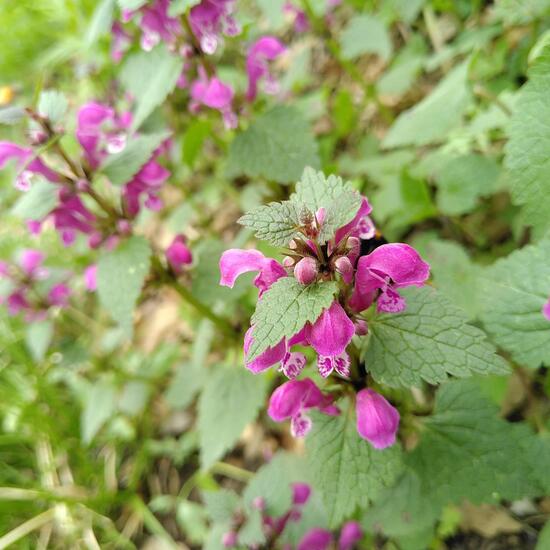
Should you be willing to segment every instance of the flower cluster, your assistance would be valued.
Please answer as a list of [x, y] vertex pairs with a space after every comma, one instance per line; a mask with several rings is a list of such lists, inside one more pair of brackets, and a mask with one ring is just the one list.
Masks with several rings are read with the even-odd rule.
[[[291, 485], [292, 493], [292, 500], [289, 510], [281, 516], [277, 517], [270, 516], [267, 511], [266, 500], [261, 497], [256, 498], [253, 503], [254, 508], [260, 512], [262, 520], [262, 528], [266, 541], [273, 543], [281, 537], [289, 524], [301, 521], [303, 508], [310, 499], [312, 491], [310, 485], [306, 483], [296, 482]], [[312, 528], [302, 537], [295, 550], [324, 550], [329, 548], [334, 542], [333, 534], [329, 531], [321, 528]], [[362, 538], [363, 534], [361, 527], [357, 522], [351, 521], [342, 526], [338, 542], [338, 550], [352, 550]], [[225, 548], [234, 548], [239, 546], [239, 529], [244, 523], [246, 519], [240, 511], [234, 516], [232, 529], [222, 536], [222, 543]], [[292, 546], [288, 544], [282, 546], [287, 550], [292, 550]]]
[[23, 312], [25, 320], [29, 322], [38, 321], [45, 319], [50, 308], [55, 307], [63, 308], [67, 306], [70, 294], [70, 289], [66, 283], [66, 276], [55, 274], [49, 269], [44, 266], [45, 255], [40, 251], [31, 249], [25, 249], [20, 254], [18, 258], [14, 263], [0, 262], [0, 278], [1, 288], [0, 303], [5, 303], [10, 315], [16, 315]]
[[[240, 29], [233, 15], [235, 4], [234, 0], [203, 0], [191, 8], [188, 15], [174, 16], [170, 14], [170, 2], [166, 0], [154, 0], [135, 10], [123, 10], [121, 22], [115, 22], [112, 28], [112, 55], [114, 60], [119, 61], [131, 42], [131, 36], [122, 24], [132, 21], [137, 22], [140, 30], [140, 45], [145, 51], [149, 51], [162, 41], [174, 55], [180, 56], [184, 59], [183, 70], [177, 82], [178, 88], [189, 88], [190, 98], [189, 109], [196, 113], [202, 106], [219, 111], [227, 128], [236, 128], [238, 121], [233, 109], [234, 91], [231, 85], [222, 81], [216, 74], [215, 68], [203, 57], [214, 54], [223, 40], [223, 36], [235, 36], [240, 33]], [[264, 91], [269, 94], [276, 94], [279, 90], [278, 84], [270, 69], [269, 63], [286, 51], [285, 47], [277, 38], [265, 35], [249, 46], [246, 61], [246, 67], [248, 78], [247, 100], [252, 101], [257, 97], [259, 81], [264, 81]]]
[[[121, 187], [120, 205], [114, 206], [99, 195], [93, 184], [94, 173], [113, 155], [122, 152], [127, 145], [132, 117], [128, 112], [118, 115], [110, 106], [93, 102], [82, 105], [77, 114], [76, 138], [81, 147], [81, 160], [72, 161], [58, 145], [51, 148], [52, 166], [31, 147], [24, 147], [8, 142], [0, 142], [0, 170], [11, 160], [15, 160], [18, 171], [15, 184], [21, 191], [31, 191], [34, 176], [38, 175], [56, 186], [57, 201], [51, 210], [39, 219], [26, 220], [32, 234], [38, 234], [45, 223], [51, 222], [65, 245], [70, 246], [79, 234], [87, 236], [89, 246], [94, 249], [104, 244], [109, 247], [115, 246], [118, 238], [131, 234], [133, 221], [143, 207], [153, 210], [161, 209], [162, 203], [158, 195], [160, 188], [171, 173], [158, 162], [158, 157], [168, 151], [169, 139], [160, 145], [132, 178]], [[32, 117], [45, 127], [36, 145], [56, 137], [48, 120], [36, 114]]]
[[[291, 380], [275, 390], [270, 402], [269, 413], [275, 421], [291, 419], [292, 434], [303, 437], [312, 425], [304, 411], [315, 408], [326, 414], [338, 414], [330, 397], [323, 394], [311, 379], [295, 380], [307, 363], [304, 353], [291, 349], [297, 345], [309, 347], [316, 352], [318, 373], [325, 378], [334, 373], [339, 379], [348, 380], [354, 376], [349, 351], [354, 335], [362, 336], [368, 334], [368, 323], [364, 313], [373, 306], [378, 313], [397, 313], [406, 309], [406, 302], [399, 289], [409, 286], [422, 286], [429, 277], [429, 266], [410, 245], [402, 243], [389, 243], [371, 247], [377, 232], [369, 215], [372, 209], [367, 199], [363, 196], [352, 220], [336, 230], [329, 242], [320, 242], [319, 238], [328, 215], [327, 210], [321, 207], [315, 214], [307, 213], [301, 217], [300, 236], [293, 238], [282, 264], [258, 251], [233, 249], [224, 252], [220, 260], [221, 284], [231, 288], [239, 275], [252, 271], [258, 273], [253, 283], [259, 290], [259, 301], [275, 282], [284, 277], [293, 277], [304, 286], [337, 280], [339, 291], [331, 305], [324, 310], [315, 322], [305, 324], [301, 330], [290, 338], [285, 338], [249, 361], [247, 355], [254, 338], [254, 325], [247, 332], [244, 340], [245, 366], [254, 373], [259, 373], [275, 365]], [[394, 443], [400, 414], [380, 395], [371, 389], [363, 389], [357, 395], [356, 404], [358, 433], [376, 448], [383, 448]]]

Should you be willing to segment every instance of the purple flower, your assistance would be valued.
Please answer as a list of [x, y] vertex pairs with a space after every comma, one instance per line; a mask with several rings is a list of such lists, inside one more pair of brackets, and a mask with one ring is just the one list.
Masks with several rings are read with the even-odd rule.
[[294, 505], [305, 505], [308, 501], [310, 497], [311, 493], [311, 488], [309, 484], [300, 482], [296, 482], [292, 484], [293, 502]]
[[395, 443], [400, 417], [399, 412], [381, 395], [369, 388], [361, 390], [357, 395], [356, 403], [357, 430], [360, 436], [368, 441], [377, 449], [383, 449], [392, 445]]
[[349, 357], [345, 351], [355, 332], [355, 326], [342, 307], [338, 302], [334, 301], [330, 307], [324, 311], [313, 325], [307, 325], [305, 333], [307, 341], [318, 352], [318, 366], [320, 374], [325, 378], [329, 376], [333, 370], [342, 376], [349, 377]]
[[312, 528], [303, 537], [298, 545], [297, 550], [328, 550], [333, 541], [333, 537], [331, 532], [320, 528]]
[[216, 50], [219, 44], [221, 35], [234, 36], [240, 33], [240, 29], [237, 23], [231, 14], [234, 6], [234, 0], [202, 0], [199, 4], [190, 10], [189, 21], [193, 33], [199, 41], [202, 50], [208, 54], [213, 54]]
[[289, 15], [294, 18], [294, 28], [297, 33], [303, 33], [308, 31], [310, 27], [309, 21], [305, 12], [297, 7], [291, 2], [286, 1], [283, 7], [283, 12]]
[[[292, 345], [302, 343], [303, 339], [302, 332], [288, 340], [283, 338], [276, 346], [268, 348], [252, 361], [245, 361], [245, 367], [255, 374], [257, 374], [277, 364], [281, 365], [279, 370], [283, 372], [288, 378], [292, 379], [297, 377], [303, 369], [306, 363], [306, 358], [302, 353], [289, 351]], [[244, 348], [245, 358], [253, 341], [253, 326], [251, 326], [246, 333], [244, 339]]]
[[18, 314], [19, 312], [30, 309], [30, 304], [27, 299], [25, 289], [18, 289], [10, 294], [7, 298], [6, 303], [8, 310], [9, 315], [14, 316]]
[[542, 312], [545, 318], [550, 321], [550, 297], [547, 302], [543, 305]]
[[365, 235], [370, 233], [370, 228], [366, 234], [365, 229], [365, 224], [368, 226], [372, 222], [368, 216], [372, 212], [372, 207], [366, 197], [362, 197], [361, 204], [354, 218], [347, 224], [337, 230], [334, 239], [337, 244], [343, 239], [348, 236], [351, 236], [365, 239], [372, 238]]
[[199, 78], [192, 83], [190, 92], [192, 100], [190, 104], [190, 108], [192, 112], [198, 111], [200, 104], [219, 111], [222, 115], [225, 126], [229, 129], [236, 128], [237, 124], [237, 118], [232, 109], [232, 102], [234, 94], [233, 90], [230, 86], [225, 84], [215, 76], [210, 78], [206, 74], [202, 68], [199, 71]]
[[21, 252], [19, 259], [19, 265], [26, 276], [31, 279], [44, 279], [48, 274], [47, 270], [42, 266], [45, 256], [41, 251], [32, 249], [26, 249]]
[[273, 94], [277, 93], [279, 88], [278, 83], [269, 70], [269, 66], [268, 61], [272, 61], [286, 51], [286, 47], [276, 38], [271, 36], [264, 36], [255, 42], [248, 51], [246, 66], [248, 77], [248, 88], [246, 96], [249, 101], [253, 101], [257, 95], [257, 88], [259, 80], [263, 78], [265, 81], [265, 89], [266, 93]]
[[351, 550], [355, 547], [356, 543], [360, 541], [363, 536], [363, 532], [361, 527], [359, 523], [355, 521], [349, 521], [343, 525], [340, 534], [338, 546], [338, 550]]
[[322, 413], [333, 416], [338, 415], [340, 412], [336, 406], [332, 404], [333, 399], [332, 396], [323, 394], [311, 379], [306, 378], [302, 380], [291, 380], [278, 387], [271, 396], [268, 409], [269, 416], [275, 421], [279, 422], [290, 419], [291, 423], [291, 432], [294, 437], [302, 437], [306, 435], [311, 428], [311, 421], [306, 413], [308, 410], [316, 408]]
[[144, 206], [153, 211], [158, 211], [162, 206], [162, 201], [158, 196], [161, 186], [170, 177], [170, 172], [154, 160], [160, 152], [158, 149], [153, 155], [152, 159], [145, 163], [137, 174], [124, 186], [123, 195], [125, 202], [126, 210], [130, 216], [134, 217], [138, 214], [141, 208], [140, 198], [145, 196]]
[[131, 36], [127, 33], [119, 22], [115, 21], [112, 26], [111, 31], [112, 38], [111, 51], [111, 57], [116, 63], [120, 62], [124, 54], [128, 48], [130, 44], [131, 40]]
[[70, 191], [62, 188], [59, 193], [59, 203], [49, 215], [52, 217], [56, 230], [60, 233], [62, 241], [65, 246], [69, 246], [74, 243], [77, 233], [82, 233], [90, 236], [94, 232], [95, 217], [86, 207], [78, 195], [74, 194]]
[[16, 161], [18, 172], [15, 182], [15, 186], [22, 191], [27, 191], [31, 188], [33, 174], [38, 174], [50, 181], [55, 183], [59, 182], [59, 177], [57, 173], [46, 166], [42, 160], [36, 156], [31, 148], [26, 148], [10, 142], [4, 141], [0, 141], [0, 171], [12, 159]]
[[405, 309], [406, 305], [404, 300], [397, 291], [398, 288], [412, 285], [421, 287], [429, 277], [430, 267], [413, 248], [406, 244], [400, 243], [393, 243], [380, 246], [368, 255], [360, 258], [357, 263], [357, 268], [354, 293], [350, 303], [356, 311], [361, 311], [369, 307], [376, 297], [376, 291], [380, 292], [377, 299], [377, 312], [399, 312]]
[[282, 277], [287, 276], [286, 269], [276, 261], [270, 258], [266, 258], [262, 253], [256, 250], [230, 249], [222, 254], [219, 264], [221, 274], [220, 285], [232, 288], [237, 278], [242, 274], [253, 271], [259, 271], [258, 275], [254, 280], [254, 284], [259, 290], [260, 296], [269, 289], [272, 284]]
[[174, 239], [166, 251], [166, 258], [173, 271], [177, 274], [179, 274], [183, 272], [184, 267], [190, 265], [193, 260], [192, 254], [186, 243], [186, 236], [179, 234]]
[[48, 294], [48, 301], [51, 305], [55, 306], [64, 307], [68, 304], [68, 300], [70, 295], [70, 290], [68, 286], [64, 283], [60, 283], [54, 285], [50, 290]]
[[85, 286], [88, 291], [92, 292], [97, 289], [97, 264], [92, 264], [86, 268], [84, 272], [84, 276]]

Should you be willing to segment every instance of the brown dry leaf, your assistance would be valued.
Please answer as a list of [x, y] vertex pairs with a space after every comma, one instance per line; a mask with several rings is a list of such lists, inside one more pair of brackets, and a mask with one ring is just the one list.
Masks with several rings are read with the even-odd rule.
[[486, 538], [492, 538], [503, 533], [517, 533], [522, 531], [522, 525], [508, 514], [505, 509], [484, 504], [479, 506], [475, 506], [469, 503], [465, 503], [461, 508], [462, 516], [462, 528], [468, 531], [473, 531], [481, 535]]

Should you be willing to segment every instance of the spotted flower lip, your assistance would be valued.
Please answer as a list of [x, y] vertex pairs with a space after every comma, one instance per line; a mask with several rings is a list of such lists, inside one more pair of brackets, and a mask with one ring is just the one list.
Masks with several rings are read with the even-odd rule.
[[550, 297], [547, 302], [544, 304], [542, 309], [542, 313], [546, 319], [550, 321]]
[[391, 405], [384, 397], [372, 389], [366, 388], [357, 393], [356, 400], [356, 407], [357, 429], [360, 436], [370, 442], [375, 449], [381, 450], [394, 444], [396, 440], [396, 434], [399, 426], [400, 416], [396, 408]]
[[249, 101], [253, 101], [256, 97], [258, 92], [258, 84], [261, 79], [265, 79], [265, 91], [268, 93], [277, 93], [279, 87], [276, 80], [270, 71], [268, 61], [272, 61], [284, 53], [287, 49], [282, 42], [272, 36], [264, 36], [257, 40], [250, 48], [247, 55], [246, 68], [248, 76], [248, 87], [246, 97]]
[[333, 416], [340, 414], [339, 409], [334, 405], [332, 396], [324, 394], [320, 390], [310, 378], [306, 378], [301, 380], [291, 380], [278, 387], [273, 393], [270, 399], [268, 410], [269, 416], [275, 421], [279, 422], [290, 419], [291, 423], [291, 432], [294, 437], [304, 437], [310, 430], [312, 425], [311, 420], [306, 414], [309, 409], [317, 409], [321, 412], [328, 415]]

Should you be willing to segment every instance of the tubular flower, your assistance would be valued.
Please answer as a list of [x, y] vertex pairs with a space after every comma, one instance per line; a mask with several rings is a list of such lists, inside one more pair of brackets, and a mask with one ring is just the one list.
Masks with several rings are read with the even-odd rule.
[[170, 266], [175, 273], [178, 274], [182, 273], [185, 267], [191, 264], [193, 260], [192, 254], [186, 243], [187, 241], [184, 235], [179, 234], [175, 237], [166, 251], [166, 258]]
[[332, 416], [337, 416], [340, 412], [336, 406], [332, 404], [333, 398], [331, 396], [323, 394], [311, 379], [306, 378], [302, 380], [291, 380], [278, 387], [273, 393], [270, 399], [268, 410], [269, 416], [275, 421], [279, 422], [290, 419], [291, 423], [291, 432], [294, 437], [303, 437], [308, 433], [311, 428], [311, 419], [307, 415], [307, 411], [311, 409], [316, 409], [325, 414]]
[[367, 388], [362, 390], [357, 394], [356, 403], [357, 430], [360, 436], [368, 441], [377, 449], [383, 449], [395, 443], [400, 417], [399, 412], [381, 395], [371, 389]]
[[272, 61], [281, 55], [286, 51], [286, 47], [276, 38], [271, 36], [264, 36], [255, 42], [249, 49], [246, 64], [246, 68], [248, 76], [248, 88], [246, 96], [249, 101], [253, 101], [256, 98], [258, 90], [258, 82], [264, 78], [264, 88], [267, 94], [276, 94], [279, 89], [278, 82], [270, 72], [268, 61]]
[[59, 181], [59, 177], [57, 173], [48, 167], [34, 152], [31, 148], [26, 148], [10, 142], [4, 141], [0, 141], [0, 170], [3, 169], [10, 160], [15, 160], [18, 171], [15, 182], [15, 187], [22, 191], [27, 191], [31, 188], [33, 176], [37, 174], [42, 176], [48, 180], [55, 183]]

